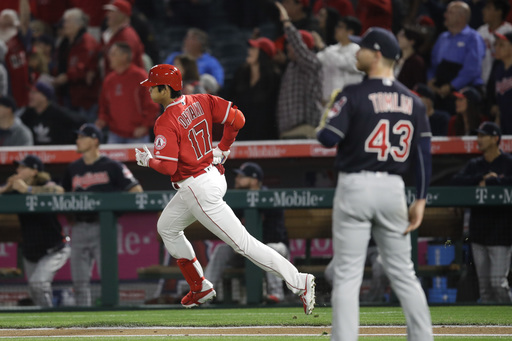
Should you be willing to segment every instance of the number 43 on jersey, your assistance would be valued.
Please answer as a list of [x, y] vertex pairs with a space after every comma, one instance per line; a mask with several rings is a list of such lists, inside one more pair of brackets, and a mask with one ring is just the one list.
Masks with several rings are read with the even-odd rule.
[[[387, 161], [390, 154], [395, 162], [403, 162], [407, 160], [410, 152], [410, 144], [413, 136], [414, 128], [411, 122], [407, 120], [400, 120], [392, 127], [390, 132], [390, 122], [386, 119], [381, 119], [366, 140], [364, 148], [367, 153], [376, 153], [378, 161]], [[396, 135], [400, 137], [398, 146], [392, 146], [390, 142], [390, 133]]]

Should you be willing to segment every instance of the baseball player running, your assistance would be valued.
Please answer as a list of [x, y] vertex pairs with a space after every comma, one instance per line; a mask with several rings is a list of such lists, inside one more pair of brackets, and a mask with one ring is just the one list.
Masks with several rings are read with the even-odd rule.
[[[339, 94], [329, 114], [326, 124], [317, 131], [317, 138], [326, 147], [338, 146], [335, 168], [339, 171], [333, 209], [334, 281], [332, 298], [333, 312], [331, 341], [358, 340], [359, 295], [368, 243], [372, 234], [381, 253], [383, 267], [403, 308], [407, 323], [408, 340], [433, 340], [430, 314], [424, 292], [414, 272], [411, 257], [410, 231], [417, 229], [422, 221], [426, 202], [425, 198], [431, 172], [430, 138], [431, 134], [424, 106], [419, 98], [410, 92], [404, 85], [393, 79], [393, 66], [401, 51], [395, 38], [390, 31], [379, 28], [371, 28], [362, 38], [357, 56], [357, 68], [367, 74], [368, 78], [359, 84], [348, 86]], [[416, 168], [417, 198], [407, 211], [404, 183], [401, 175], [407, 172], [414, 159]]]
[[[182, 95], [182, 79], [180, 71], [174, 66], [166, 64], [152, 66], [147, 80], [143, 81], [142, 85], [148, 87], [153, 101], [164, 106], [165, 110], [155, 123], [154, 159], [146, 145], [143, 151], [135, 149], [137, 164], [146, 167], [150, 167], [163, 174], [169, 175], [173, 186], [177, 191], [162, 213], [157, 224], [157, 229], [169, 253], [175, 258], [180, 269], [190, 288], [190, 292], [182, 299], [181, 304], [188, 308], [194, 307], [214, 298], [216, 293], [211, 282], [204, 277], [202, 268], [196, 257], [193, 249], [183, 232], [186, 227], [197, 220], [238, 253], [246, 257], [265, 271], [273, 273], [283, 279], [290, 290], [301, 297], [305, 313], [309, 315], [313, 311], [315, 302], [315, 279], [313, 275], [301, 273], [286, 259], [274, 250], [251, 236], [223, 199], [227, 188], [223, 165], [230, 153], [230, 147], [245, 122], [242, 112], [229, 102], [219, 97], [206, 94]], [[212, 123], [222, 123], [224, 127], [222, 139], [215, 149], [212, 144]]]

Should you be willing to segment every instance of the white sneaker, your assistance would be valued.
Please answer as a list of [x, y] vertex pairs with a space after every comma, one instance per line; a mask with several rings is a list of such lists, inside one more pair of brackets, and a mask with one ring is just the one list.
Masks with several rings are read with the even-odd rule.
[[304, 311], [306, 315], [310, 315], [314, 309], [315, 303], [315, 278], [312, 274], [307, 274], [306, 277], [306, 285], [303, 293], [299, 295], [304, 307]]

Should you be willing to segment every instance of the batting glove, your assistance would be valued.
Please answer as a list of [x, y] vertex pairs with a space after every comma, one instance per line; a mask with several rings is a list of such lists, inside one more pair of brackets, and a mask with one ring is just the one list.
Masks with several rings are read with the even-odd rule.
[[224, 164], [228, 157], [230, 153], [230, 150], [224, 151], [223, 151], [217, 147], [213, 150], [213, 162], [212, 162], [214, 165], [219, 164]]
[[135, 149], [137, 165], [145, 167], [149, 167], [149, 162], [153, 157], [151, 153], [146, 145], [144, 145], [144, 151], [141, 151], [136, 148]]

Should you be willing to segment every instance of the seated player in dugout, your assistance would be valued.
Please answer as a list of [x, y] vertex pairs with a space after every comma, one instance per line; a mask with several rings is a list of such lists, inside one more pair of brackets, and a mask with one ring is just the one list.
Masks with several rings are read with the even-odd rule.
[[[244, 114], [229, 102], [219, 97], [206, 94], [182, 95], [181, 91], [183, 86], [181, 73], [175, 66], [167, 64], [155, 65], [150, 71], [148, 79], [140, 84], [148, 87], [152, 100], [165, 108], [164, 112], [157, 120], [155, 126], [154, 158], [146, 145], [143, 151], [135, 149], [137, 165], [152, 168], [171, 177], [172, 185], [177, 191], [162, 213], [157, 224], [157, 229], [170, 255], [177, 259], [178, 265], [191, 290], [181, 301], [183, 306], [189, 308], [202, 304], [214, 298], [216, 293], [211, 282], [205, 278], [200, 264], [190, 243], [183, 233], [186, 227], [197, 220], [238, 253], [248, 258], [257, 266], [282, 278], [289, 289], [300, 297], [307, 315], [312, 313], [315, 303], [315, 278], [312, 274], [299, 273], [296, 267], [274, 250], [251, 236], [223, 199], [227, 189], [223, 165], [230, 153], [230, 147], [245, 122]], [[212, 123], [221, 123], [224, 127], [222, 138], [217, 147], [212, 147]]]

